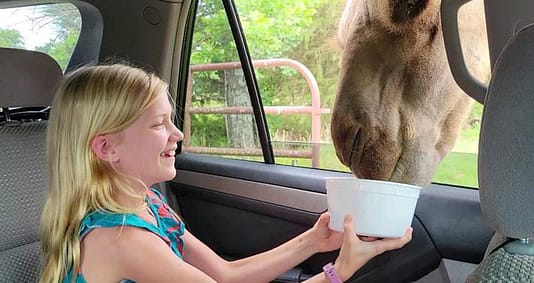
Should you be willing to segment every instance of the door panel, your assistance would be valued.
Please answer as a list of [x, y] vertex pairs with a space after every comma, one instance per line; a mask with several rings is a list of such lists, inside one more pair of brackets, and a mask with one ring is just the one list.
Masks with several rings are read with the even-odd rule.
[[204, 173], [190, 172], [192, 171], [177, 170], [177, 176], [191, 187], [207, 188], [211, 191], [237, 196], [286, 207], [313, 213], [321, 213], [327, 209], [324, 194], [316, 192], [313, 192], [281, 186], [237, 179], [230, 177], [215, 176]]
[[425, 227], [437, 249], [443, 258], [470, 263], [478, 264], [482, 259], [486, 248], [494, 232], [485, 222], [482, 216], [478, 191], [476, 190], [458, 188], [441, 185], [432, 185], [431, 187], [423, 191], [418, 202], [416, 210], [416, 215]]
[[[178, 201], [181, 213], [189, 230], [219, 254], [230, 259], [251, 255], [274, 247], [311, 227], [321, 212], [326, 210], [326, 200], [324, 178], [334, 176], [347, 176], [346, 173], [269, 164], [184, 153], [177, 155], [177, 177], [170, 185], [170, 192]], [[407, 282], [414, 281], [435, 270], [444, 258], [473, 263], [478, 263], [493, 232], [482, 222], [477, 191], [433, 185], [423, 191], [419, 200], [413, 223], [414, 235], [412, 242], [401, 250], [393, 251], [377, 257], [356, 273], [351, 282]], [[296, 282], [321, 271], [321, 266], [335, 259], [336, 252], [313, 256], [295, 269], [284, 275], [285, 279], [277, 282]]]

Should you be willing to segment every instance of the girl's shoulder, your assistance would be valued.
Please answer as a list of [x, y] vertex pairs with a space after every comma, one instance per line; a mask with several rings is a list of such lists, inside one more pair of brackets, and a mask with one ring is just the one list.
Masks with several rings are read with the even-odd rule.
[[[80, 225], [80, 235], [82, 238], [91, 231], [96, 228], [109, 227], [117, 227], [130, 226], [147, 229], [147, 230], [152, 231], [152, 226], [134, 213], [128, 214], [116, 213], [100, 210], [92, 212], [85, 216]], [[146, 200], [149, 205], [166, 205], [166, 198], [158, 191], [156, 189], [150, 188], [147, 192]]]
[[86, 216], [82, 221], [80, 228], [80, 237], [83, 238], [90, 232], [97, 228], [121, 228], [126, 226], [130, 226], [147, 229], [151, 230], [150, 225], [134, 214], [124, 214], [107, 212], [99, 211], [94, 211]]
[[140, 261], [151, 260], [147, 258], [143, 259], [146, 249], [162, 246], [162, 241], [155, 234], [147, 230], [131, 226], [114, 226], [112, 227], [103, 227], [95, 229], [84, 238], [82, 244], [83, 249], [82, 258], [82, 265], [83, 275], [81, 271], [80, 274], [86, 278], [101, 278], [105, 275], [106, 278], [116, 278], [118, 282], [122, 278], [128, 278], [131, 271], [124, 267], [131, 265], [132, 261]]
[[[84, 247], [86, 251], [91, 251], [92, 260], [91, 264], [95, 264], [91, 270], [103, 270], [112, 274], [111, 278], [128, 278], [134, 281], [153, 280], [149, 282], [163, 282], [158, 277], [171, 277], [172, 273], [175, 278], [179, 278], [179, 273], [184, 262], [177, 257], [165, 242], [155, 234], [135, 227], [127, 226], [120, 228], [116, 227], [99, 229], [88, 235], [86, 239], [89, 245]], [[89, 263], [86, 257], [84, 265]], [[84, 268], [84, 275], [87, 271], [91, 271]], [[162, 274], [161, 270], [166, 270]]]

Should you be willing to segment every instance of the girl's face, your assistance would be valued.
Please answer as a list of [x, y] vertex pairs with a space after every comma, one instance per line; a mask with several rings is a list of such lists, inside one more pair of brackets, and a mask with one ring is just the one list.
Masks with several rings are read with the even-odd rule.
[[147, 186], [174, 178], [176, 173], [174, 165], [175, 159], [175, 151], [177, 147], [177, 142], [183, 140], [183, 133], [176, 128], [171, 118], [172, 110], [173, 110], [166, 94], [164, 93], [159, 95], [155, 103], [146, 110], [139, 119], [126, 129], [116, 134], [117, 143], [114, 148], [116, 156], [118, 157], [114, 163], [115, 167], [123, 174], [140, 179]]

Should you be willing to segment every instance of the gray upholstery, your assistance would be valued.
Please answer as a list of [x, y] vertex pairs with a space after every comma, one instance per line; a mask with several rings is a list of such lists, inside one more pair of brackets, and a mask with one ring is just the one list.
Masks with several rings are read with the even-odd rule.
[[27, 106], [50, 106], [58, 77], [62, 74], [60, 67], [54, 59], [43, 53], [25, 50], [6, 48], [0, 48], [0, 107]]
[[534, 136], [534, 24], [519, 30], [505, 47], [496, 62], [484, 105], [479, 147], [479, 186], [482, 211], [489, 224], [497, 231], [489, 246], [484, 259], [469, 277], [466, 282], [534, 282], [534, 245], [525, 240], [534, 236], [534, 146], [532, 142]]
[[[47, 188], [46, 139], [46, 121], [36, 121], [32, 122], [18, 122], [0, 123], [0, 282], [36, 282], [39, 271], [39, 220]], [[0, 107], [17, 106], [46, 106], [50, 105], [55, 86], [62, 74], [56, 62], [45, 54], [35, 52], [20, 50], [0, 48]]]
[[[46, 156], [45, 152], [46, 134], [46, 125], [44, 121], [35, 123], [25, 123], [15, 127], [0, 126], [0, 224], [0, 275], [0, 282], [34, 282], [38, 273], [39, 247], [39, 218], [47, 186], [46, 175]], [[28, 277], [34, 280], [21, 280]]]
[[505, 249], [501, 248], [489, 255], [469, 277], [468, 282], [500, 282], [504, 283], [519, 282], [534, 282], [534, 257], [526, 255], [508, 253]]
[[534, 138], [534, 26], [530, 25], [518, 32], [504, 49], [496, 63], [485, 102], [480, 137], [479, 160], [479, 176], [480, 194], [482, 210], [484, 215], [494, 229], [511, 238], [523, 238], [534, 236], [534, 147], [532, 142]]

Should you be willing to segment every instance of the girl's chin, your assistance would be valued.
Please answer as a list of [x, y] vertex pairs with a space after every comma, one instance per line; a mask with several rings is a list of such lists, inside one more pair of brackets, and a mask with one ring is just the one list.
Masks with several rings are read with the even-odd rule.
[[160, 171], [160, 174], [159, 174], [152, 179], [152, 185], [162, 182], [164, 182], [169, 181], [174, 179], [176, 175], [176, 170], [173, 166], [172, 168], [165, 168]]
[[174, 179], [176, 175], [176, 170], [173, 166], [172, 169], [170, 169], [166, 175], [165, 179], [161, 181], [168, 181]]

